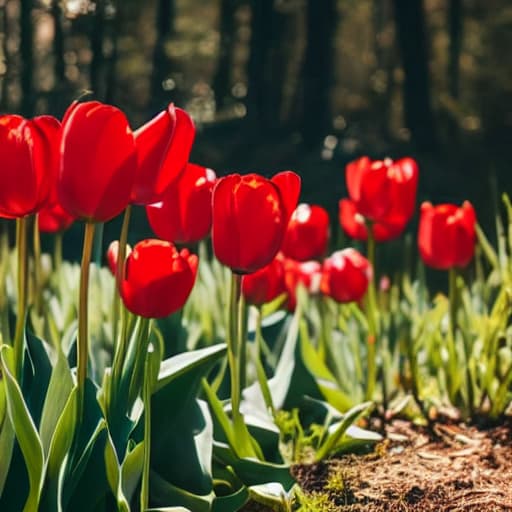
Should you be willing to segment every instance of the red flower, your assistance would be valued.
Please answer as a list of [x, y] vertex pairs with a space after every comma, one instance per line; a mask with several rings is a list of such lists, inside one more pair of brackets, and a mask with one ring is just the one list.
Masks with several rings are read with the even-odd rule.
[[293, 213], [289, 222], [282, 248], [284, 255], [299, 261], [305, 261], [322, 257], [326, 251], [329, 237], [329, 217], [327, 211], [320, 206], [304, 204], [299, 204]]
[[[364, 218], [357, 210], [354, 201], [347, 199], [341, 199], [339, 202], [339, 221], [342, 228], [346, 234], [352, 238], [363, 241], [367, 240], [367, 229]], [[379, 222], [372, 222], [372, 230], [374, 238], [377, 242], [381, 242], [397, 238], [405, 228], [405, 224], [392, 225]]]
[[346, 181], [349, 195], [355, 204], [357, 212], [370, 221], [404, 227], [414, 213], [418, 180], [418, 168], [416, 162], [410, 158], [404, 158], [395, 162], [390, 159], [386, 159], [382, 161], [372, 161], [367, 157], [363, 157], [348, 164], [346, 168]]
[[184, 249], [179, 252], [172, 243], [149, 238], [136, 244], [126, 261], [125, 273], [120, 290], [123, 301], [128, 310], [135, 314], [149, 318], [159, 318], [167, 316], [183, 307], [193, 287], [196, 277], [198, 262], [197, 256]]
[[[119, 250], [119, 241], [115, 240], [110, 243], [106, 254], [108, 267], [112, 274], [115, 276], [117, 272], [117, 266]], [[127, 243], [126, 248], [125, 257], [127, 258], [130, 254], [132, 250], [131, 246]]]
[[187, 163], [195, 135], [195, 129], [192, 119], [184, 110], [177, 108], [171, 103], [166, 110], [162, 112], [137, 130], [134, 135], [137, 149], [138, 167], [132, 192], [132, 203], [145, 205], [157, 202], [161, 200], [165, 191], [178, 177]]
[[300, 177], [289, 170], [276, 175], [270, 180], [256, 174], [240, 175], [232, 174], [218, 180], [213, 192], [213, 218], [212, 241], [215, 255], [220, 262], [241, 274], [254, 272], [270, 263], [277, 253], [282, 243], [290, 216], [296, 206], [300, 190]]
[[74, 222], [75, 218], [64, 210], [58, 202], [54, 202], [43, 207], [38, 214], [38, 223], [40, 232], [54, 233], [66, 230]]
[[269, 302], [273, 300], [286, 291], [284, 277], [283, 258], [279, 252], [271, 263], [255, 272], [244, 276], [242, 280], [242, 292], [247, 303], [259, 306]]
[[68, 109], [63, 120], [61, 150], [61, 167], [58, 185], [58, 192], [60, 203], [66, 211], [75, 217], [98, 222], [108, 221], [123, 211], [129, 202], [137, 165], [137, 159], [134, 138], [125, 116], [118, 108], [95, 101], [81, 103], [74, 102]]
[[318, 261], [313, 260], [304, 262], [300, 262], [292, 259], [286, 259], [284, 263], [285, 281], [285, 286], [288, 293], [288, 298], [286, 306], [289, 311], [294, 311], [296, 307], [296, 293], [297, 287], [300, 283], [309, 291], [307, 292], [314, 294], [319, 292], [322, 266]]
[[359, 301], [365, 294], [372, 276], [372, 270], [370, 262], [356, 250], [352, 248], [348, 248], [343, 250], [334, 252], [331, 256], [324, 261], [322, 270], [321, 289], [322, 293], [329, 296], [338, 302], [343, 303], [355, 301]]
[[439, 269], [448, 269], [454, 267], [465, 267], [471, 260], [474, 254], [476, 239], [475, 227], [476, 223], [476, 216], [473, 206], [466, 200], [461, 207], [451, 204], [443, 204], [435, 206], [428, 202], [423, 203], [421, 208], [418, 237], [418, 244], [420, 255], [426, 265]]
[[0, 217], [17, 218], [35, 213], [40, 210], [47, 201], [56, 179], [59, 161], [60, 122], [51, 116], [42, 116], [29, 120], [16, 115], [5, 115], [0, 117], [0, 158], [2, 169], [0, 176]]
[[190, 244], [198, 241], [207, 236], [211, 228], [212, 218], [212, 208], [211, 203], [212, 191], [216, 178], [214, 171], [201, 166], [189, 163], [181, 175], [166, 191], [161, 202], [147, 206], [146, 211], [149, 223], [155, 234], [162, 239], [181, 244]]

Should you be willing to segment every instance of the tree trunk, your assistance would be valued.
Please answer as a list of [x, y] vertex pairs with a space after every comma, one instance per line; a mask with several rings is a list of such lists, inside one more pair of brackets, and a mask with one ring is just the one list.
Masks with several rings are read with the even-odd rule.
[[164, 101], [164, 95], [163, 83], [167, 76], [171, 65], [170, 61], [165, 52], [165, 44], [167, 39], [172, 33], [174, 29], [175, 9], [174, 0], [159, 0], [157, 6], [156, 21], [155, 19], [157, 34], [153, 54], [153, 69], [151, 79], [151, 90], [150, 111], [153, 112], [161, 108]]
[[311, 146], [320, 142], [331, 127], [330, 89], [332, 84], [334, 48], [334, 43], [333, 39], [336, 31], [337, 19], [337, 0], [308, 0], [306, 24], [307, 28], [307, 41], [305, 53], [303, 72], [303, 84], [304, 92], [303, 97], [302, 130], [303, 138], [306, 145]]
[[103, 79], [104, 57], [103, 48], [105, 25], [105, 21], [104, 17], [105, 9], [104, 0], [97, 0], [96, 5], [91, 36], [91, 41], [92, 59], [90, 67], [90, 80], [91, 88], [96, 99], [100, 100], [104, 100], [104, 83]]
[[448, 15], [448, 25], [450, 38], [448, 70], [449, 86], [449, 91], [451, 96], [456, 99], [459, 95], [459, 63], [461, 51], [462, 35], [463, 11], [462, 0], [450, 0]]
[[251, 0], [251, 30], [250, 53], [248, 65], [248, 115], [250, 119], [255, 120], [258, 125], [262, 126], [266, 124], [268, 98], [266, 85], [268, 72], [272, 37], [273, 0]]
[[233, 52], [235, 24], [234, 21], [234, 16], [236, 8], [237, 0], [221, 0], [219, 33], [220, 31], [220, 44], [217, 69], [213, 81], [213, 87], [217, 111], [224, 106], [226, 98], [229, 96], [231, 87], [231, 69]]
[[427, 44], [423, 6], [423, 0], [394, 0], [394, 12], [397, 35], [405, 78], [404, 83], [404, 99], [405, 121], [415, 143], [422, 149], [431, 149], [435, 144], [436, 138], [431, 107]]
[[21, 111], [24, 116], [29, 117], [33, 116], [35, 103], [34, 99], [33, 78], [33, 27], [32, 16], [33, 0], [21, 0], [20, 24], [21, 44], [21, 84], [22, 98]]

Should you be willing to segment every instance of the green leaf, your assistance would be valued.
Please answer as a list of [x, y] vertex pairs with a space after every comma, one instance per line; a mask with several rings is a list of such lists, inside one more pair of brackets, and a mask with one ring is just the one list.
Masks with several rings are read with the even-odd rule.
[[141, 477], [143, 465], [143, 451], [144, 443], [140, 441], [131, 451], [129, 446], [127, 452], [121, 467], [121, 485], [123, 494], [130, 503]]
[[30, 490], [23, 510], [29, 512], [38, 510], [38, 508], [44, 476], [44, 455], [42, 445], [33, 421], [23, 397], [20, 387], [13, 376], [12, 369], [14, 368], [13, 351], [11, 347], [6, 346], [2, 346], [0, 350], [0, 357], [3, 370], [9, 417], [14, 427], [15, 434], [24, 457], [28, 473], [29, 479]]
[[48, 454], [52, 438], [56, 430], [56, 426], [68, 400], [73, 386], [73, 380], [67, 360], [63, 353], [59, 350], [57, 356], [57, 360], [52, 372], [43, 407], [39, 430], [42, 442], [44, 453]]
[[75, 434], [76, 424], [77, 390], [75, 386], [71, 391], [58, 419], [48, 448], [47, 469], [47, 484], [43, 498], [46, 510], [62, 510], [62, 505], [61, 501], [62, 479], [65, 472], [66, 463]]
[[208, 507], [213, 497], [213, 486], [211, 472], [211, 459], [213, 436], [213, 425], [206, 403], [197, 400], [202, 380], [225, 353], [227, 347], [223, 344], [174, 356], [162, 363], [152, 400], [151, 407], [152, 416], [151, 421], [152, 434], [151, 445], [151, 469], [150, 490], [151, 502], [159, 506], [165, 506], [171, 503], [188, 507], [190, 501], [197, 502], [195, 510], [201, 510], [204, 502]]
[[345, 413], [342, 420], [333, 432], [328, 435], [328, 436], [318, 449], [316, 455], [316, 460], [321, 460], [325, 458], [333, 452], [334, 452], [339, 442], [349, 427], [361, 416], [366, 413], [373, 404], [370, 402], [365, 402], [354, 407]]

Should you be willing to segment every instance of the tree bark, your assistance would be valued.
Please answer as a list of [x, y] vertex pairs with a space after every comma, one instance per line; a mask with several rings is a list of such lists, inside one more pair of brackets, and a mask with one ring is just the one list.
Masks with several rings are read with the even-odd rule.
[[411, 133], [412, 138], [420, 149], [431, 149], [435, 144], [436, 140], [431, 106], [427, 43], [423, 5], [423, 0], [393, 0], [394, 6], [394, 12], [398, 43], [400, 50], [405, 78], [404, 83], [404, 104], [406, 124]]

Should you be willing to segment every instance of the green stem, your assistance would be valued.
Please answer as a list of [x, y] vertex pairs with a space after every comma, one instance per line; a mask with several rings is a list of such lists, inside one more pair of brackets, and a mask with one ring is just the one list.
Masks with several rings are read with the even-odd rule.
[[18, 294], [17, 315], [15, 330], [14, 344], [15, 369], [17, 378], [20, 379], [23, 365], [24, 349], [24, 339], [25, 321], [27, 309], [28, 281], [27, 277], [28, 269], [27, 238], [27, 227], [28, 217], [16, 218], [16, 240], [18, 261], [17, 276], [17, 290]]
[[59, 273], [62, 266], [63, 254], [63, 232], [57, 232], [54, 237], [54, 270], [55, 274]]
[[276, 418], [276, 413], [267, 379], [261, 358], [261, 349], [263, 341], [262, 328], [262, 314], [261, 307], [257, 307], [257, 312], [255, 332], [255, 364], [259, 383], [263, 398], [268, 411], [271, 413], [273, 418]]
[[457, 313], [458, 305], [457, 280], [457, 272], [455, 268], [450, 268], [449, 273], [449, 331], [447, 347], [448, 349], [448, 365], [447, 378], [449, 397], [452, 404], [456, 406], [455, 373], [457, 370], [456, 345]]
[[147, 351], [144, 364], [143, 391], [144, 415], [144, 440], [143, 463], [140, 502], [141, 511], [147, 510], [149, 503], [149, 486], [150, 464], [151, 442], [151, 385], [152, 381], [151, 374], [150, 353]]
[[115, 280], [115, 288], [113, 298], [113, 306], [112, 304], [113, 316], [112, 326], [113, 328], [113, 337], [112, 337], [115, 348], [115, 354], [114, 358], [118, 358], [123, 359], [126, 348], [125, 341], [122, 337], [118, 340], [119, 317], [121, 308], [119, 291], [121, 283], [124, 277], [124, 273], [126, 254], [126, 250], [131, 212], [131, 205], [128, 205], [124, 212], [123, 221], [120, 234], [118, 252]]
[[42, 315], [42, 295], [43, 291], [42, 282], [41, 255], [41, 244], [38, 218], [37, 214], [34, 218], [33, 227], [33, 240], [34, 262], [34, 306], [37, 314]]
[[228, 348], [228, 359], [230, 371], [231, 389], [231, 396], [233, 419], [236, 421], [241, 416], [240, 411], [241, 393], [240, 382], [240, 346], [238, 338], [238, 315], [239, 311], [238, 304], [241, 292], [241, 276], [232, 272], [230, 287], [229, 308], [229, 321], [227, 342]]
[[83, 412], [83, 406], [87, 373], [88, 357], [88, 298], [89, 278], [90, 264], [94, 239], [95, 228], [95, 224], [91, 222], [85, 222], [85, 228], [81, 267], [79, 297], [78, 328], [77, 347], [77, 401], [78, 405], [77, 410], [79, 421]]
[[240, 389], [242, 390], [246, 387], [247, 375], [247, 310], [244, 297], [241, 293], [239, 293], [238, 306], [238, 313], [237, 342], [239, 347], [240, 359]]
[[92, 254], [91, 256], [93, 261], [98, 267], [101, 265], [103, 254], [103, 243], [104, 223], [97, 223], [94, 235]]
[[[110, 401], [115, 399], [119, 383], [120, 373], [123, 367], [127, 348], [127, 332], [128, 314], [125, 308], [121, 308], [120, 291], [121, 283], [124, 277], [125, 262], [129, 223], [131, 214], [131, 204], [125, 209], [119, 242], [115, 279], [115, 287], [113, 295], [112, 312], [112, 337], [114, 348], [114, 355], [112, 363], [112, 372]], [[121, 328], [119, 331], [119, 317], [121, 317]]]
[[367, 255], [372, 268], [372, 276], [368, 288], [366, 299], [366, 309], [368, 325], [367, 356], [367, 384], [365, 400], [373, 400], [377, 377], [376, 356], [376, 344], [378, 332], [377, 319], [377, 305], [375, 281], [376, 270], [375, 269], [375, 257], [376, 249], [372, 223], [367, 220]]

